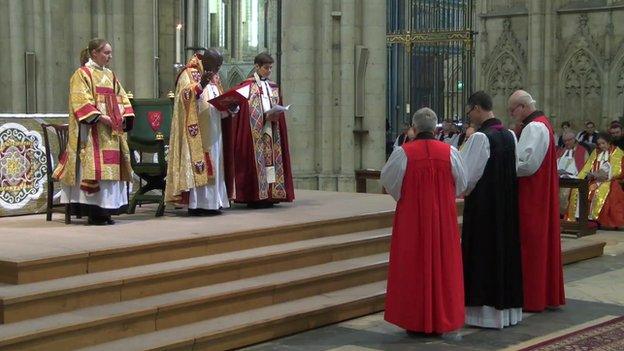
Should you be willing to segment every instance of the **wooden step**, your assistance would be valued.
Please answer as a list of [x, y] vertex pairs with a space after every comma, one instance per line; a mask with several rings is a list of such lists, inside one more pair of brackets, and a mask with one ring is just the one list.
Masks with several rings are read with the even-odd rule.
[[[382, 211], [374, 213], [369, 213], [340, 218], [299, 223], [291, 225], [273, 226], [265, 228], [244, 230], [236, 232], [228, 232], [205, 234], [199, 233], [178, 240], [163, 240], [156, 242], [88, 251], [79, 251], [69, 254], [61, 254], [43, 258], [31, 258], [7, 260], [0, 260], [0, 282], [12, 284], [22, 284], [78, 275], [112, 270], [149, 264], [202, 256], [209, 254], [222, 253], [251, 248], [343, 234], [392, 226], [394, 211]], [[163, 219], [161, 225], [167, 225]]]
[[215, 318], [316, 295], [328, 294], [334, 291], [377, 282], [385, 282], [388, 260], [387, 253], [368, 256], [245, 279], [129, 301], [101, 306], [0, 326], [0, 349], [5, 350], [68, 350], [95, 344]]
[[374, 313], [383, 310], [385, 295], [385, 282], [378, 282], [352, 288], [344, 289], [321, 295], [296, 300], [191, 324], [119, 340], [82, 349], [79, 351], [99, 351], [122, 350], [126, 351], [187, 350], [204, 350], [217, 351], [234, 349], [334, 323], [349, 319]]
[[573, 239], [571, 238], [564, 238], [562, 241], [562, 258], [563, 264], [570, 264], [584, 260], [602, 256], [606, 242], [600, 241], [595, 241], [588, 238]]
[[339, 235], [225, 253], [91, 274], [23, 285], [8, 286], [0, 288], [2, 299], [0, 310], [3, 323], [10, 323], [91, 306], [112, 303], [218, 283], [346, 259], [387, 252], [390, 240], [390, 228], [386, 228], [356, 233]]

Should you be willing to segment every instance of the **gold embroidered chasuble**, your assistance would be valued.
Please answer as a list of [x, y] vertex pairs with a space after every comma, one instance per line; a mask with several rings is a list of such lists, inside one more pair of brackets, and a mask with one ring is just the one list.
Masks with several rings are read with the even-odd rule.
[[198, 100], [203, 91], [200, 82], [204, 72], [200, 56], [195, 54], [189, 61], [186, 67], [180, 74], [177, 82], [174, 103], [174, 110], [170, 132], [165, 201], [177, 203], [186, 203], [188, 199], [188, 190], [203, 186], [214, 183], [214, 172], [213, 157], [211, 157], [209, 148], [204, 148], [202, 141], [202, 128], [206, 132], [206, 125], [199, 120]]
[[[104, 180], [131, 181], [131, 174], [130, 155], [125, 134], [122, 127], [127, 118], [134, 118], [134, 112], [125, 91], [111, 70], [89, 61], [86, 65], [76, 70], [70, 79], [69, 108], [69, 137], [66, 151], [61, 156], [53, 176], [68, 186], [76, 186], [79, 163], [81, 188], [91, 192], [98, 191], [97, 181]], [[114, 124], [114, 129], [96, 120], [101, 114], [110, 116]]]
[[[590, 181], [589, 186], [589, 202], [590, 200], [589, 217], [590, 220], [597, 220], [600, 215], [601, 211], [610, 192], [611, 182], [618, 178], [622, 175], [622, 160], [624, 157], [624, 152], [616, 147], [609, 151], [609, 156], [608, 161], [611, 168], [610, 181], [598, 182], [594, 180]], [[583, 179], [591, 172], [595, 172], [600, 170], [601, 164], [597, 151], [599, 150], [594, 150], [578, 175], [578, 179]], [[576, 217], [576, 209], [578, 202], [578, 189], [572, 189], [570, 196], [570, 201], [566, 218], [572, 220]]]

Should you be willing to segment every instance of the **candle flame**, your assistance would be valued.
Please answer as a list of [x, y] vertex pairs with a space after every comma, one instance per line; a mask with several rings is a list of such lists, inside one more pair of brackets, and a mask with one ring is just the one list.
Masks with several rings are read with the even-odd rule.
[[182, 27], [182, 24], [177, 24], [176, 28], [179, 29], [183, 28]]

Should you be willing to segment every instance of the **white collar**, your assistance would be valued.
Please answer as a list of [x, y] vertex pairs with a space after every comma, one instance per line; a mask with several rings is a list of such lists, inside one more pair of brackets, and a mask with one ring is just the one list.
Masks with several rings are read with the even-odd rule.
[[102, 70], [106, 68], [99, 65], [94, 61], [90, 58], [89, 58], [88, 62], [84, 65], [89, 66], [95, 68], [102, 69]]
[[602, 151], [598, 156], [598, 160], [602, 162], [607, 162], [609, 159], [610, 154], [608, 150], [606, 151]]

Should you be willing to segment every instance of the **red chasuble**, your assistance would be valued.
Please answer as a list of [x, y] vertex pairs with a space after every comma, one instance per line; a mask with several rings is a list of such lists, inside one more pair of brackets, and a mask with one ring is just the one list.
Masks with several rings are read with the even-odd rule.
[[[294, 200], [294, 191], [285, 118], [283, 112], [279, 116], [278, 121], [271, 123], [271, 135], [264, 132], [265, 120], [262, 109], [261, 94], [265, 93], [251, 77], [233, 89], [240, 89], [249, 85], [249, 95], [247, 101], [241, 104], [239, 114], [232, 122], [232, 135], [234, 155], [233, 163], [227, 165], [226, 173], [234, 174], [234, 202], [245, 203], [262, 201], [267, 202], [290, 202]], [[272, 105], [281, 103], [281, 99], [277, 85], [271, 82], [270, 100]], [[274, 167], [275, 179], [270, 183], [266, 167]]]
[[531, 122], [543, 123], [549, 130], [550, 138], [548, 150], [542, 163], [536, 173], [527, 177], [519, 177], [519, 192], [520, 232], [522, 257], [524, 296], [524, 311], [542, 311], [548, 306], [557, 306], [565, 304], [561, 251], [559, 208], [559, 180], [557, 170], [557, 158], [552, 127], [545, 115], [539, 115]]
[[408, 330], [427, 333], [443, 333], [461, 328], [464, 324], [464, 289], [461, 251], [455, 200], [455, 187], [451, 166], [449, 145], [435, 140], [417, 140], [402, 145], [407, 157], [407, 166], [402, 185], [400, 198], [397, 204], [393, 227], [388, 278], [385, 319], [389, 322]]

